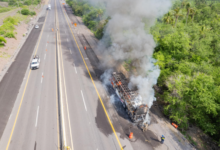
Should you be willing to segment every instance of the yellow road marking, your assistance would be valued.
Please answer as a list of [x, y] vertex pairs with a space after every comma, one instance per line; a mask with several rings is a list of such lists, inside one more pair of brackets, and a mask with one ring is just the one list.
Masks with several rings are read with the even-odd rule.
[[[16, 125], [17, 120], [20, 110], [23, 100], [26, 90], [29, 79], [31, 73], [31, 69], [30, 68], [27, 80], [25, 86], [22, 96], [21, 101], [19, 105], [19, 107], [16, 115], [15, 122], [14, 122], [12, 130], [7, 144], [6, 150], [8, 150], [10, 143], [14, 130], [14, 129]], [[38, 50], [39, 45], [43, 31], [45, 24], [47, 18], [48, 12], [47, 12], [44, 24], [41, 31], [40, 39], [39, 39], [35, 53], [35, 56]]]
[[123, 147], [122, 147], [117, 135], [114, 128], [109, 116], [103, 102], [97, 89], [93, 79], [86, 63], [83, 56], [78, 44], [75, 37], [69, 24], [67, 20], [66, 14], [64, 12], [62, 6], [61, 8], [63, 12], [68, 25], [70, 29], [75, 42], [76, 42], [77, 47], [80, 53], [83, 60], [85, 66], [87, 70], [91, 80], [93, 84], [97, 94], [101, 103], [103, 108], [108, 120], [111, 127], [113, 131], [117, 141], [119, 145], [121, 150], [123, 150]]

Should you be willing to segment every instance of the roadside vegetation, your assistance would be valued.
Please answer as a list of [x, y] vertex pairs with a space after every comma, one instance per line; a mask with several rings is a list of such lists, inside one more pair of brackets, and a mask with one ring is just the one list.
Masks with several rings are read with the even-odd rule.
[[7, 12], [15, 8], [11, 7], [0, 7], [0, 13]]
[[27, 18], [28, 17], [21, 14], [16, 14], [16, 15], [12, 17], [8, 17], [4, 19], [3, 24], [4, 25], [0, 26], [0, 35], [3, 37], [11, 38], [15, 38], [16, 40], [16, 32], [14, 32], [16, 24], [17, 26], [19, 22], [22, 21], [26, 20]]
[[15, 26], [19, 24], [18, 23], [22, 21], [26, 21], [26, 20], [29, 14], [31, 16], [36, 15], [36, 12], [34, 11], [30, 11], [29, 9], [29, 5], [34, 4], [32, 5], [36, 5], [40, 3], [40, 0], [30, 1], [24, 1], [22, 2], [18, 1], [13, 0], [9, 1], [9, 7], [0, 7], [0, 14], [18, 8], [18, 6], [19, 6], [21, 10], [18, 10], [17, 14], [13, 16], [6, 17], [3, 21], [3, 23], [0, 27], [0, 47], [5, 45], [3, 44], [6, 43], [5, 37], [10, 38], [16, 38]]
[[36, 15], [36, 12], [35, 11], [31, 11], [27, 8], [23, 8], [21, 11], [21, 14], [24, 15], [32, 15], [30, 16]]
[[[168, 116], [171, 120], [177, 124], [182, 132], [186, 131], [191, 124], [195, 125], [199, 127], [207, 134], [220, 144], [220, 72], [220, 0], [175, 0], [173, 6], [167, 14], [157, 20], [156, 24], [151, 29], [151, 34], [153, 35], [157, 45], [153, 56], [158, 60], [156, 64], [160, 66], [161, 72], [157, 85], [161, 91], [157, 93], [157, 96], [164, 105], [164, 114]], [[102, 38], [104, 28], [109, 18], [103, 16], [104, 11], [103, 7], [94, 7], [90, 5], [85, 1], [79, 0], [67, 0], [67, 2], [72, 8], [74, 14], [83, 18], [83, 23], [89, 27], [98, 39]], [[129, 69], [129, 64], [133, 62], [129, 61], [125, 61], [125, 68]]]
[[157, 64], [160, 66], [161, 72], [158, 82], [158, 86], [163, 90], [159, 95], [165, 103], [164, 109], [164, 113], [169, 116], [172, 120], [178, 124], [180, 129], [184, 130], [188, 128], [190, 123], [199, 126], [204, 132], [208, 134], [217, 141], [220, 142], [220, 86], [220, 5], [220, 1], [189, 0], [187, 1], [179, 1], [174, 4], [172, 9], [162, 18], [159, 19], [156, 24], [151, 30], [155, 40], [158, 44], [154, 53], [154, 57], [158, 60]]
[[77, 0], [79, 1], [73, 0], [67, 0], [68, 5], [71, 6], [72, 9], [75, 15], [82, 17], [83, 19], [84, 24], [93, 32], [96, 38], [101, 39], [103, 35], [104, 26], [107, 24], [109, 18], [105, 17], [103, 17], [104, 12], [104, 8], [100, 5], [101, 6], [94, 7], [90, 5], [85, 1], [83, 1]]

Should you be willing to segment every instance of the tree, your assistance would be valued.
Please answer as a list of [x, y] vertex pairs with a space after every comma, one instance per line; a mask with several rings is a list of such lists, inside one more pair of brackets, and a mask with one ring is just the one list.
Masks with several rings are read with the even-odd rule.
[[181, 8], [184, 8], [187, 4], [186, 0], [183, 0], [181, 4]]
[[181, 11], [180, 13], [180, 8], [178, 6], [175, 10], [174, 8], [174, 15], [176, 19], [175, 22], [175, 26], [176, 28], [176, 24], [177, 22], [179, 17], [182, 16]]
[[195, 14], [196, 14], [196, 8], [191, 8], [190, 11], [190, 13], [192, 21], [193, 22]]
[[173, 19], [172, 14], [171, 12], [168, 12], [164, 17], [163, 19], [165, 23], [169, 24]]
[[203, 37], [204, 39], [205, 35], [206, 32], [211, 30], [211, 28], [207, 28], [204, 24], [201, 28], [200, 33], [202, 39]]
[[[154, 58], [157, 59], [156, 65], [160, 66], [161, 71], [157, 86], [159, 86], [164, 93], [159, 96], [164, 102], [164, 113], [170, 117], [175, 122], [179, 125], [180, 129], [187, 129], [189, 122], [194, 124], [201, 128], [206, 133], [212, 137], [216, 141], [220, 141], [220, 118], [220, 78], [219, 74], [220, 70], [220, 29], [219, 31], [220, 23], [220, 0], [215, 0], [208, 1], [206, 0], [191, 0], [186, 5], [180, 1], [175, 2], [172, 8], [174, 23], [176, 28], [172, 28], [170, 13], [164, 14], [162, 23], [158, 21], [155, 26], [151, 28], [151, 32], [153, 35], [155, 40], [158, 44], [154, 52]], [[184, 17], [180, 17], [185, 12]], [[178, 26], [176, 25], [178, 21]]]
[[191, 7], [190, 3], [187, 3], [186, 6], [187, 13], [186, 20], [186, 26], [187, 24], [188, 16], [190, 12], [191, 8]]
[[103, 9], [99, 9], [101, 8], [97, 9], [97, 17], [99, 18], [99, 22], [101, 19], [102, 14], [103, 16]]

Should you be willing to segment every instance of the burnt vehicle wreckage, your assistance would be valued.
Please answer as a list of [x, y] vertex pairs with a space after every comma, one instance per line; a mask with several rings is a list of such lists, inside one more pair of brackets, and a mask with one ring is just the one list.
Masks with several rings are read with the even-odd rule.
[[127, 78], [121, 73], [112, 72], [112, 77], [110, 80], [113, 87], [122, 104], [130, 118], [132, 122], [137, 123], [138, 123], [138, 125], [141, 129], [146, 130], [148, 125], [145, 120], [146, 116], [149, 112], [149, 109], [147, 105], [142, 103], [142, 99], [141, 95], [139, 95], [137, 90], [132, 90], [128, 88], [128, 84], [129, 82]]

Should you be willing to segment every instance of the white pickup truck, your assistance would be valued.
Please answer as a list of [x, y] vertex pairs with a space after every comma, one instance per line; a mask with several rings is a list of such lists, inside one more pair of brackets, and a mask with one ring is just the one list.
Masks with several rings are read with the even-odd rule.
[[30, 66], [31, 69], [39, 69], [40, 63], [40, 59], [38, 55], [35, 55], [33, 58], [31, 63]]
[[50, 10], [51, 10], [51, 5], [49, 3], [47, 9]]

